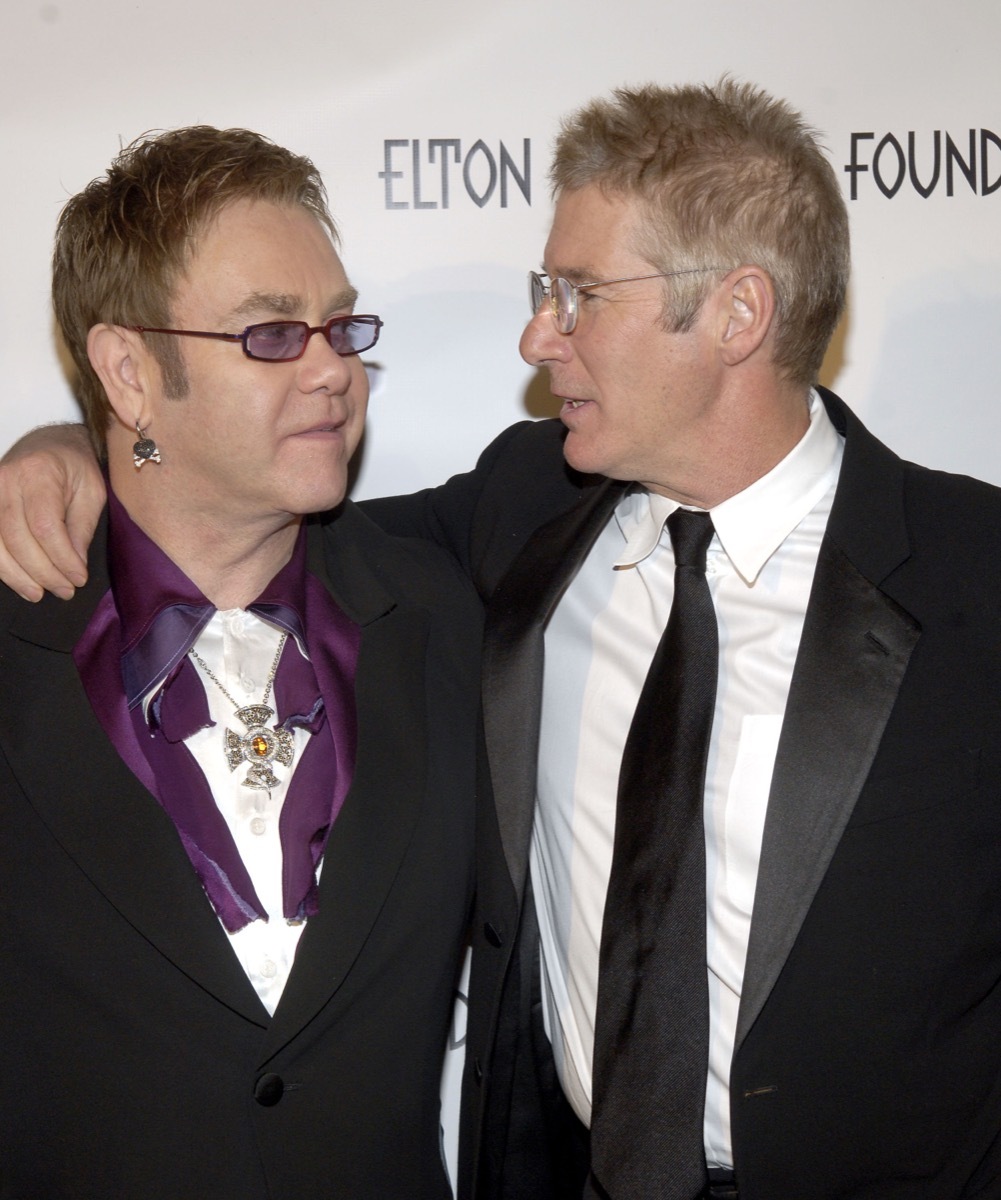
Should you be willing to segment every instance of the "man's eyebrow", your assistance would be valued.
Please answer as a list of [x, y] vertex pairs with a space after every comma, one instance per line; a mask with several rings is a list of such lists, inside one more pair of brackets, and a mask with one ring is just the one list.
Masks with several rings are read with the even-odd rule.
[[343, 309], [349, 309], [353, 310], [358, 300], [358, 291], [352, 286], [349, 285], [334, 296], [331, 300], [327, 307], [328, 312], [332, 312]]
[[562, 277], [572, 284], [579, 284], [589, 282], [594, 280], [596, 276], [593, 270], [588, 268], [571, 267], [555, 268], [552, 273], [546, 272], [543, 266], [543, 274], [549, 274], [550, 278]]
[[[300, 318], [306, 308], [306, 304], [302, 297], [296, 294], [263, 292], [250, 293], [232, 312], [231, 317], [238, 318], [260, 316], [266, 313], [289, 318]], [[332, 296], [325, 311], [330, 312], [353, 308], [358, 298], [357, 290], [350, 285]]]
[[255, 292], [248, 295], [232, 312], [233, 317], [260, 315], [266, 312], [288, 317], [295, 317], [303, 311], [304, 305], [302, 298], [298, 295], [286, 293]]

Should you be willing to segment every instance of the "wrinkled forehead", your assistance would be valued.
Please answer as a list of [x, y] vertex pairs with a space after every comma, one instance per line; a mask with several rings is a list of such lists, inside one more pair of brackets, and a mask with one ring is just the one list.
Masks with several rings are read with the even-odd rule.
[[544, 251], [543, 267], [552, 276], [561, 275], [576, 284], [619, 272], [627, 262], [637, 266], [645, 264], [640, 248], [650, 218], [645, 202], [638, 195], [607, 191], [594, 184], [577, 189], [561, 191], [556, 199], [552, 223]]

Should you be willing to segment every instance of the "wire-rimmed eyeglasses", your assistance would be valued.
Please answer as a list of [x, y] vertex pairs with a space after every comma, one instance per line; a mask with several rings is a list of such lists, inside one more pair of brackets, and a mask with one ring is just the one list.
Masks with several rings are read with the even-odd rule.
[[576, 326], [578, 315], [578, 293], [587, 289], [621, 283], [723, 270], [717, 266], [694, 269], [655, 273], [639, 276], [587, 282], [575, 284], [560, 276], [552, 279], [550, 283], [545, 283], [542, 275], [534, 271], [529, 272], [530, 301], [534, 317], [543, 301], [548, 299], [550, 310], [558, 331], [563, 334], [571, 334]]
[[171, 334], [240, 342], [245, 354], [252, 359], [270, 362], [289, 362], [302, 358], [312, 334], [322, 333], [330, 346], [339, 356], [346, 357], [360, 353], [373, 347], [378, 340], [383, 321], [376, 315], [350, 315], [333, 317], [320, 326], [310, 327], [306, 321], [275, 321], [252, 324], [239, 333], [224, 333], [147, 327], [139, 325], [126, 326], [131, 330], [142, 333]]

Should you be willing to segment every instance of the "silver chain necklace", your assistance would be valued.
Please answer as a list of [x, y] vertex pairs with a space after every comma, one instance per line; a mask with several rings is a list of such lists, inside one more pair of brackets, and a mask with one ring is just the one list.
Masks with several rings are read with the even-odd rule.
[[247, 777], [242, 781], [244, 786], [254, 789], [268, 791], [280, 785], [280, 781], [271, 768], [271, 762], [277, 762], [286, 767], [291, 767], [294, 756], [294, 738], [291, 732], [276, 725], [269, 728], [267, 724], [275, 719], [277, 712], [267, 704], [288, 634], [282, 633], [260, 703], [241, 707], [193, 647], [188, 651], [192, 660], [219, 689], [234, 708], [236, 717], [248, 727], [243, 736], [226, 728], [224, 750], [231, 773], [244, 761], [250, 764]]

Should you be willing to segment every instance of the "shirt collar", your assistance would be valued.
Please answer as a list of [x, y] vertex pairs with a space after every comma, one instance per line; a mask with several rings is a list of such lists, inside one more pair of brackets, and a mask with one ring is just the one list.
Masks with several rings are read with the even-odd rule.
[[[216, 610], [200, 590], [168, 556], [134, 522], [109, 486], [109, 513], [108, 556], [111, 587], [122, 630], [122, 671], [127, 701], [130, 709], [162, 685], [183, 659]], [[306, 653], [304, 627], [306, 580], [306, 549], [304, 525], [300, 530], [292, 556], [248, 608], [263, 619], [286, 630], [294, 637], [302, 654]]]
[[[816, 391], [811, 389], [809, 404], [810, 425], [801, 440], [770, 472], [711, 510], [716, 537], [738, 573], [748, 584], [755, 580], [768, 559], [836, 481], [843, 451], [843, 440], [834, 428]], [[616, 570], [634, 566], [652, 553], [659, 543], [667, 517], [680, 506], [677, 501], [641, 489], [628, 493], [615, 509], [615, 517], [626, 544], [614, 566]]]

